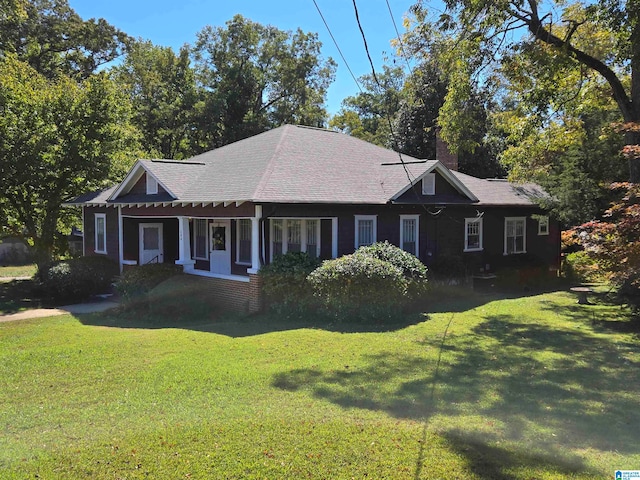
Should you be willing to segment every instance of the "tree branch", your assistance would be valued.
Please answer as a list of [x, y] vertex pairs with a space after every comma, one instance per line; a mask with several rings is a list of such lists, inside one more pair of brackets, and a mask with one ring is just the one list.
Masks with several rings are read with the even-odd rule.
[[601, 74], [609, 84], [612, 90], [613, 96], [620, 109], [624, 119], [628, 121], [634, 120], [634, 114], [632, 102], [622, 83], [614, 71], [601, 61], [577, 48], [553, 34], [543, 26], [541, 19], [538, 18], [537, 5], [535, 0], [527, 0], [532, 10], [532, 14], [527, 23], [529, 31], [533, 34], [535, 38], [560, 50], [565, 50], [572, 58]]

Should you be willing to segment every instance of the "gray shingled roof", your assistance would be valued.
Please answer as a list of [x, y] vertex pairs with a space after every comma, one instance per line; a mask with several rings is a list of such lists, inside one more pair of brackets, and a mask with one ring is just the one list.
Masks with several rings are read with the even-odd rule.
[[[437, 164], [435, 160], [401, 166], [399, 154], [344, 134], [316, 128], [286, 125], [269, 131], [196, 156], [185, 162], [161, 160], [142, 160], [141, 164], [181, 202], [221, 202], [252, 201], [258, 203], [318, 203], [385, 204], [409, 184], [408, 176], [414, 181]], [[480, 204], [513, 205], [533, 205], [531, 195], [518, 191], [520, 187], [509, 183], [479, 179], [453, 171], [455, 176], [480, 200]], [[115, 187], [93, 197], [83, 196], [71, 203], [103, 203], [115, 191]], [[108, 203], [137, 203], [145, 200], [137, 194], [135, 199], [123, 192], [122, 196]], [[420, 162], [415, 158], [402, 155], [403, 162]], [[155, 198], [154, 202], [168, 201]]]

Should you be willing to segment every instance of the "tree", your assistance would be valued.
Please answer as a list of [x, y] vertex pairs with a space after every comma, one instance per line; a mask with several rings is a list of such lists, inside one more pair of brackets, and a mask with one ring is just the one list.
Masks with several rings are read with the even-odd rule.
[[168, 159], [178, 159], [187, 158], [197, 153], [192, 144], [193, 126], [199, 99], [199, 93], [196, 87], [194, 70], [190, 67], [189, 50], [184, 46], [177, 55], [168, 47], [156, 46], [147, 41], [139, 41], [132, 44], [123, 63], [113, 69], [115, 81], [124, 87], [131, 101], [133, 109], [132, 121], [141, 131], [146, 149], [153, 155]]
[[0, 175], [3, 179], [0, 190], [7, 220], [16, 233], [24, 235], [34, 246], [39, 264], [51, 258], [56, 233], [70, 213], [62, 210], [62, 202], [89, 190], [104, 188], [112, 179], [120, 177], [131, 164], [132, 156], [137, 154], [135, 132], [129, 125], [129, 104], [116, 85], [103, 74], [95, 75], [80, 84], [63, 75], [51, 81], [11, 54], [0, 59]]
[[199, 147], [204, 150], [221, 146], [247, 137], [286, 123], [320, 126], [324, 125], [327, 115], [323, 105], [328, 87], [334, 77], [335, 63], [331, 59], [323, 60], [320, 54], [321, 45], [316, 34], [302, 32], [299, 28], [295, 33], [283, 31], [271, 26], [264, 26], [238, 15], [226, 23], [226, 28], [206, 26], [198, 35], [198, 39], [192, 50], [198, 83], [206, 91], [204, 107], [201, 112], [197, 129], [203, 136], [199, 140]]
[[400, 108], [403, 84], [405, 76], [401, 68], [384, 65], [383, 72], [377, 74], [378, 84], [371, 74], [361, 76], [358, 81], [362, 86], [362, 90], [358, 95], [348, 97], [343, 100], [341, 109], [329, 122], [330, 127], [347, 134], [384, 147], [393, 147], [393, 140], [390, 128]]
[[80, 79], [86, 79], [99, 68], [120, 56], [123, 52], [129, 37], [102, 19], [83, 20], [68, 4], [67, 0], [0, 0], [0, 55], [11, 53], [27, 63], [37, 71], [48, 78], [54, 78], [61, 73]]
[[577, 227], [573, 232], [587, 251], [598, 263], [599, 267], [610, 275], [610, 279], [622, 297], [626, 301], [636, 309], [640, 308], [640, 185], [628, 183], [617, 183], [610, 187], [619, 194], [618, 199], [614, 201], [606, 212], [602, 220], [589, 222]]
[[[453, 39], [452, 48], [441, 53], [448, 58], [450, 87], [442, 112], [455, 112], [457, 103], [468, 96], [465, 92], [471, 79], [486, 75], [487, 67], [508, 58], [505, 53], [525, 50], [535, 45], [549, 48], [539, 48], [537, 53], [596, 73], [608, 85], [608, 95], [615, 101], [623, 121], [636, 123], [640, 122], [640, 0], [598, 0], [585, 7], [577, 2], [547, 2], [534, 0], [488, 1], [445, 0], [446, 11], [439, 17], [439, 29]], [[444, 137], [455, 145], [461, 143], [460, 133], [455, 120], [441, 114]], [[420, 0], [413, 8], [421, 24], [414, 34], [421, 35], [434, 29], [426, 21], [424, 2]], [[632, 182], [640, 182], [640, 155], [630, 154], [629, 159], [629, 177]], [[627, 146], [640, 144], [640, 132], [626, 131], [624, 141]], [[565, 91], [551, 88], [543, 101], [555, 98]], [[601, 38], [608, 38], [613, 49], [601, 49]]]

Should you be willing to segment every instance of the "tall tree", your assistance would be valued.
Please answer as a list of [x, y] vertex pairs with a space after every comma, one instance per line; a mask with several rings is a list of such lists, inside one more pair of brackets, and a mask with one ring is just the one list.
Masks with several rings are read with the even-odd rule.
[[350, 96], [344, 99], [340, 110], [329, 122], [330, 127], [347, 134], [384, 147], [393, 147], [393, 141], [390, 126], [393, 122], [400, 108], [403, 85], [405, 76], [402, 68], [385, 66], [382, 72], [376, 75], [379, 85], [375, 80], [372, 74], [363, 75], [358, 79], [363, 91], [354, 96]]
[[68, 0], [0, 0], [0, 54], [13, 53], [20, 59], [28, 63], [37, 71], [50, 79], [61, 73], [80, 79], [85, 79], [101, 66], [110, 62], [122, 54], [129, 38], [126, 34], [112, 26], [103, 19], [83, 20], [68, 4]]
[[189, 50], [184, 46], [177, 55], [170, 47], [156, 46], [147, 41], [139, 41], [132, 44], [123, 63], [113, 69], [116, 82], [124, 87], [131, 100], [133, 108], [133, 122], [142, 132], [145, 147], [152, 155], [170, 159], [187, 158], [197, 153], [192, 144], [193, 123], [198, 108], [199, 94], [196, 86], [194, 70], [190, 67]]
[[[455, 39], [446, 55], [449, 59], [451, 86], [443, 109], [450, 112], [455, 111], [457, 102], [466, 97], [465, 89], [472, 77], [478, 78], [485, 73], [488, 65], [504, 60], [504, 52], [527, 49], [532, 45], [545, 45], [547, 54], [597, 73], [607, 84], [610, 96], [615, 102], [625, 123], [640, 123], [640, 0], [597, 0], [585, 7], [579, 2], [523, 0], [500, 1], [478, 0], [445, 0], [446, 11], [439, 18], [439, 29]], [[640, 158], [634, 145], [640, 144], [640, 134], [633, 129], [627, 129], [625, 136], [629, 161], [629, 175], [632, 182], [640, 182]], [[444, 119], [443, 136], [457, 145], [461, 141], [455, 121]], [[427, 26], [425, 1], [421, 0], [413, 7], [420, 23]], [[603, 36], [611, 38], [614, 49], [602, 50], [594, 40]], [[551, 88], [548, 99], [563, 92]]]
[[0, 195], [6, 208], [4, 215], [18, 234], [23, 234], [34, 245], [39, 263], [48, 260], [52, 254], [55, 236], [65, 215], [61, 206], [64, 201], [92, 189], [103, 188], [113, 177], [120, 177], [137, 154], [135, 130], [129, 128], [129, 104], [116, 85], [103, 74], [93, 76], [80, 84], [64, 76], [49, 80], [12, 54], [0, 59], [0, 176], [3, 180], [0, 185]]
[[321, 44], [316, 34], [305, 33], [299, 29], [294, 33], [283, 31], [271, 26], [264, 26], [237, 14], [225, 27], [205, 27], [198, 35], [198, 39], [192, 51], [199, 84], [207, 92], [198, 130], [204, 135], [200, 140], [200, 148], [207, 149], [221, 146], [286, 123], [291, 123], [321, 126], [326, 122], [327, 115], [324, 106], [327, 89], [334, 77], [335, 63], [331, 59], [323, 60], [320, 53]]

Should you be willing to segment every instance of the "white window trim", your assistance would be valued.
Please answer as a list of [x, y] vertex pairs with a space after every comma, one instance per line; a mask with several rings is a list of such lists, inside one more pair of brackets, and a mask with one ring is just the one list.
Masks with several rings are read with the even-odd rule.
[[420, 247], [419, 249], [419, 221], [420, 215], [408, 215], [400, 214], [400, 248], [403, 249], [404, 239], [404, 230], [403, 226], [404, 220], [415, 220], [415, 239], [416, 237], [415, 246], [415, 252], [409, 252], [419, 258]]
[[[238, 265], [247, 266], [252, 266], [251, 259], [247, 262], [240, 261], [240, 226], [241, 220], [248, 221], [251, 227], [251, 218], [237, 218], [235, 224], [236, 222], [236, 259], [235, 263]], [[251, 241], [251, 238], [248, 240]]]
[[354, 236], [354, 248], [356, 251], [359, 247], [359, 222], [365, 220], [373, 220], [373, 234], [372, 243], [377, 243], [377, 215], [354, 215], [354, 225], [355, 229]]
[[[193, 258], [197, 260], [201, 260], [208, 261], [209, 259], [209, 234], [208, 219], [204, 218], [193, 218], [193, 233], [192, 244]], [[196, 256], [196, 226], [195, 228], [196, 221], [205, 221], [205, 256], [203, 257]]]
[[[549, 217], [547, 216], [542, 216], [538, 218], [538, 235], [549, 235]], [[543, 224], [544, 225], [546, 226], [546, 230], [544, 232], [542, 229]]]
[[432, 172], [433, 173], [428, 173], [423, 176], [422, 181], [422, 195], [431, 195], [429, 196], [435, 195], [435, 186], [436, 174]]
[[269, 223], [269, 241], [270, 257], [272, 261], [274, 256], [273, 245], [274, 231], [273, 224], [273, 220], [282, 221], [282, 256], [288, 252], [288, 220], [301, 220], [301, 252], [307, 252], [307, 227], [306, 222], [309, 220], [316, 220], [316, 230], [317, 246], [316, 257], [319, 258], [321, 253], [321, 222], [322, 218], [316, 217], [310, 217], [306, 218], [302, 217], [271, 217]]
[[151, 175], [147, 172], [146, 175], [146, 194], [151, 195], [159, 194], [158, 193], [158, 183], [156, 179]]
[[[526, 217], [505, 217], [504, 228], [504, 246], [503, 255], [513, 255], [522, 254], [526, 253], [526, 242], [527, 238], [526, 229], [527, 226]], [[510, 221], [523, 221], [523, 250], [521, 251], [507, 253], [507, 223]]]
[[[483, 251], [483, 217], [474, 217], [472, 218], [465, 218], [464, 244], [464, 252], [468, 252]], [[468, 225], [472, 223], [479, 223], [479, 248], [468, 248]], [[505, 233], [506, 231], [506, 225], [505, 227]]]
[[[96, 213], [94, 220], [94, 252], [100, 254], [107, 254], [107, 236], [106, 213]], [[102, 219], [104, 224], [103, 242], [104, 246], [104, 250], [98, 250], [98, 219]]]

